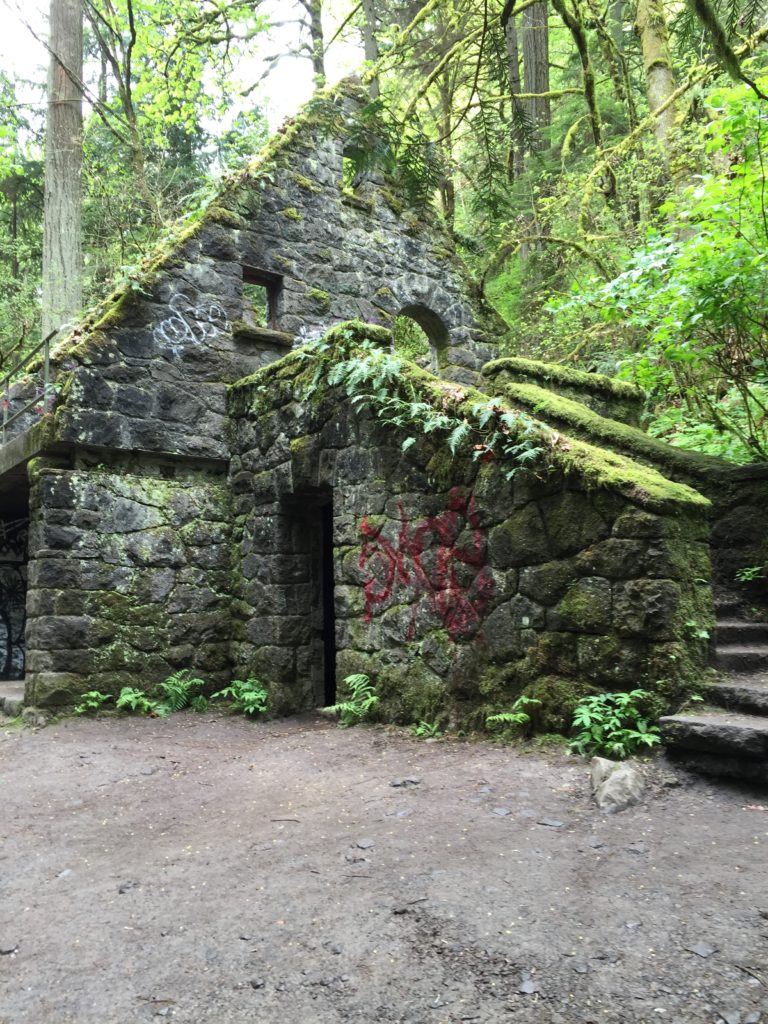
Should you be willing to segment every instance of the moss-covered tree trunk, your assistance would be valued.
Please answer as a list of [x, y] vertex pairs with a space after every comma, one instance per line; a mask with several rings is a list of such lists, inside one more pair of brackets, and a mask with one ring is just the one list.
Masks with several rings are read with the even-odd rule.
[[[635, 28], [640, 41], [643, 57], [648, 104], [651, 112], [657, 111], [667, 103], [676, 89], [670, 51], [665, 12], [662, 0], [638, 0]], [[675, 103], [670, 103], [656, 118], [654, 124], [654, 134], [663, 153], [668, 156], [670, 135], [675, 122], [677, 113]]]

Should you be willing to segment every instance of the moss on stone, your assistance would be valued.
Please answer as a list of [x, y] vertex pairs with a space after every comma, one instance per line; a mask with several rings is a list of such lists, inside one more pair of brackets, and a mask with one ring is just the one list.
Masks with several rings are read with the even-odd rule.
[[583, 697], [600, 692], [598, 687], [588, 680], [553, 675], [541, 677], [524, 688], [523, 693], [526, 697], [539, 701], [539, 705], [528, 705], [525, 710], [530, 714], [532, 732], [569, 734], [576, 706]]
[[515, 357], [505, 357], [488, 363], [483, 367], [482, 374], [487, 377], [494, 378], [505, 373], [541, 381], [546, 384], [561, 385], [588, 392], [600, 393], [609, 398], [629, 399], [641, 403], [644, 399], [644, 392], [638, 386], [597, 373], [590, 373], [561, 365]]
[[[677, 508], [697, 508], [704, 512], [710, 505], [708, 499], [686, 485], [668, 480], [654, 469], [613, 451], [597, 447], [581, 440], [553, 433], [544, 423], [534, 421], [532, 435], [543, 448], [541, 462], [568, 475], [579, 476], [589, 488], [616, 491], [634, 503], [654, 510], [665, 511]], [[476, 414], [476, 407], [488, 406], [492, 397], [468, 386], [459, 388], [406, 360], [402, 360], [400, 377], [408, 380], [424, 401], [432, 403], [436, 410], [443, 410], [447, 401], [453, 406], [454, 416], [472, 421]], [[273, 379], [289, 374], [295, 381], [301, 372], [315, 374], [305, 350], [297, 350], [254, 374], [231, 385], [229, 391], [235, 412], [245, 413], [256, 389], [265, 389]], [[327, 343], [366, 339], [382, 344], [385, 337], [390, 344], [391, 332], [377, 325], [367, 325], [359, 321], [350, 321], [333, 328], [324, 336]], [[568, 402], [539, 388], [534, 389], [546, 399], [562, 403]], [[518, 388], [533, 388], [529, 384], [505, 387], [505, 394], [513, 395]], [[589, 416], [595, 416], [576, 402], [571, 404]], [[510, 402], [509, 411], [516, 411], [516, 404]]]
[[244, 221], [242, 216], [238, 213], [219, 203], [212, 204], [207, 213], [207, 220], [213, 223], [217, 223], [224, 226], [239, 229], [244, 226]]
[[332, 299], [329, 293], [317, 287], [312, 287], [307, 290], [307, 296], [324, 310], [328, 310], [330, 308]]
[[397, 216], [401, 216], [405, 209], [405, 205], [402, 199], [397, 196], [390, 188], [384, 187], [379, 189], [379, 193], [392, 212]]
[[502, 395], [522, 405], [545, 420], [573, 429], [591, 441], [626, 454], [672, 471], [687, 479], [706, 482], [719, 486], [726, 484], [734, 466], [719, 459], [695, 452], [677, 448], [651, 437], [638, 429], [595, 413], [580, 403], [553, 393], [536, 385], [509, 383], [502, 386]]
[[297, 222], [303, 221], [304, 217], [296, 207], [288, 207], [280, 211], [283, 216], [288, 219]]
[[301, 188], [311, 193], [317, 193], [322, 191], [321, 187], [305, 176], [297, 172], [292, 172], [291, 176], [294, 182]]

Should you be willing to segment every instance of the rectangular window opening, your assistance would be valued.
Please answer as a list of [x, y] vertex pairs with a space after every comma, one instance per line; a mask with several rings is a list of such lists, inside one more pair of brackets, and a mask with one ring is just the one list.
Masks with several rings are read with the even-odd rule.
[[269, 272], [243, 266], [243, 317], [246, 323], [253, 327], [259, 327], [274, 330], [278, 330], [278, 303], [282, 285], [282, 276]]

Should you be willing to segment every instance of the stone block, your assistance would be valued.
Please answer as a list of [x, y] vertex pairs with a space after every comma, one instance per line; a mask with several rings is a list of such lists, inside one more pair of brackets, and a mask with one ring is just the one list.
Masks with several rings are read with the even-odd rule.
[[522, 568], [519, 577], [519, 589], [521, 594], [543, 605], [551, 605], [557, 602], [578, 576], [577, 562], [573, 559], [565, 559]]
[[547, 628], [556, 631], [570, 631], [580, 633], [605, 633], [611, 628], [611, 585], [608, 580], [598, 577], [586, 577], [576, 581], [569, 587], [561, 600], [552, 608], [548, 610], [546, 617]]
[[609, 537], [580, 552], [575, 559], [575, 564], [582, 575], [604, 577], [617, 580], [633, 578], [644, 574], [644, 568], [647, 564], [645, 557], [649, 546], [645, 540], [625, 538]]
[[488, 538], [488, 563], [491, 567], [503, 569], [545, 562], [551, 558], [549, 545], [540, 511], [535, 503], [529, 503], [490, 531]]
[[572, 555], [608, 536], [610, 529], [609, 524], [597, 509], [591, 496], [575, 491], [564, 491], [540, 500], [539, 504], [552, 555], [557, 558]]
[[62, 648], [85, 648], [89, 646], [94, 636], [94, 622], [90, 617], [79, 615], [52, 615], [30, 619], [27, 624], [27, 650], [54, 650]]
[[640, 636], [661, 639], [674, 637], [681, 601], [681, 590], [678, 584], [670, 580], [644, 578], [613, 585], [613, 624], [616, 632], [623, 636]]

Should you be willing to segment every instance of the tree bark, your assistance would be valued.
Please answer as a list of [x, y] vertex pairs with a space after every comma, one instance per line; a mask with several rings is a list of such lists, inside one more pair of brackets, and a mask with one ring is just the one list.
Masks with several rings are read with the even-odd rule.
[[[373, 64], [378, 60], [379, 52], [377, 37], [377, 17], [375, 0], [362, 0], [364, 53], [366, 62]], [[370, 95], [374, 99], [378, 98], [380, 91], [378, 77], [374, 77], [369, 84]]]
[[320, 89], [325, 85], [326, 79], [324, 56], [325, 49], [322, 22], [322, 0], [302, 0], [303, 5], [309, 17], [310, 45], [310, 52], [313, 70], [315, 88]]
[[[547, 0], [540, 0], [522, 12], [523, 71], [525, 92], [538, 94], [550, 92], [549, 65], [549, 44]], [[550, 99], [541, 95], [525, 101], [528, 116], [535, 129], [535, 137], [532, 144], [532, 151], [539, 151], [548, 147], [548, 130], [551, 120]]]
[[[508, 63], [508, 78], [510, 95], [513, 106], [513, 119], [516, 111], [521, 107], [521, 101], [516, 98], [522, 91], [520, 70], [519, 49], [516, 19], [513, 14], [507, 22], [504, 28]], [[520, 131], [511, 142], [508, 165], [511, 170], [511, 177], [516, 178], [521, 177], [525, 170], [525, 149]]]
[[50, 0], [50, 45], [51, 54], [48, 75], [48, 101], [45, 154], [44, 217], [42, 304], [42, 328], [44, 337], [70, 323], [80, 314], [82, 305], [81, 181], [82, 175], [82, 99], [78, 84], [82, 79], [83, 49], [83, 13], [80, 0]]
[[[662, 0], [638, 0], [635, 28], [640, 40], [646, 81], [646, 91], [650, 112], [657, 110], [674, 92], [675, 86], [665, 14]], [[673, 128], [677, 114], [675, 103], [670, 105], [654, 122], [654, 134], [663, 154], [668, 155], [670, 134]]]

